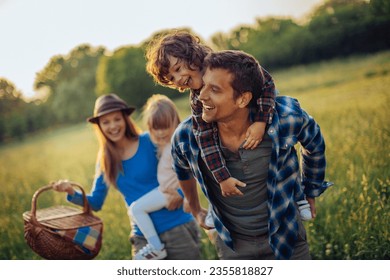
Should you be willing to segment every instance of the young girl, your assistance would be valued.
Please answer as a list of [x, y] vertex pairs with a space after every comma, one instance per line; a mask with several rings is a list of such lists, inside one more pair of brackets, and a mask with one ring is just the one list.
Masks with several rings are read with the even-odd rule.
[[[187, 32], [174, 31], [151, 42], [146, 54], [147, 60], [147, 72], [151, 74], [155, 81], [161, 85], [177, 89], [180, 91], [190, 89], [190, 98], [193, 123], [193, 130], [197, 141], [201, 151], [201, 156], [208, 168], [212, 173], [215, 180], [219, 183], [222, 196], [231, 196], [242, 195], [242, 193], [237, 187], [244, 187], [245, 183], [231, 177], [230, 173], [226, 166], [225, 161], [220, 150], [217, 128], [214, 123], [206, 123], [202, 118], [203, 110], [211, 110], [214, 108], [204, 108], [198, 97], [203, 84], [203, 63], [206, 56], [213, 51], [208, 46], [201, 44], [198, 38]], [[245, 143], [243, 144], [243, 148], [248, 149], [253, 149], [261, 142], [264, 135], [267, 124], [271, 123], [274, 111], [276, 91], [272, 77], [265, 69], [261, 67], [261, 71], [263, 84], [261, 90], [261, 97], [255, 102], [257, 106], [252, 106], [252, 117], [254, 122], [247, 130]], [[307, 220], [311, 219], [310, 207], [307, 201], [302, 198], [297, 198], [302, 219]]]
[[179, 189], [178, 180], [172, 168], [172, 161], [170, 140], [176, 128], [180, 122], [178, 113], [174, 103], [167, 97], [163, 95], [156, 94], [149, 98], [145, 106], [144, 113], [144, 119], [148, 127], [152, 141], [158, 148], [159, 163], [157, 169], [157, 175], [159, 186], [142, 197], [130, 205], [128, 213], [131, 219], [135, 222], [142, 232], [148, 243], [148, 244], [135, 255], [135, 259], [139, 260], [148, 259], [161, 259], [165, 258], [167, 254], [163, 244], [160, 239], [155, 229], [149, 213], [156, 211], [167, 206], [166, 193], [177, 193]]

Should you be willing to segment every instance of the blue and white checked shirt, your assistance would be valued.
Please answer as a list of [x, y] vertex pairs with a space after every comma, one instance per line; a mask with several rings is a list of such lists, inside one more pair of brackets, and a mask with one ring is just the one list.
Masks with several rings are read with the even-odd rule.
[[[290, 97], [280, 96], [276, 98], [274, 117], [267, 131], [272, 140], [273, 145], [267, 183], [269, 219], [268, 223], [269, 243], [275, 254], [276, 259], [289, 259], [292, 255], [294, 246], [298, 236], [297, 208], [295, 204], [296, 198], [301, 196], [303, 191], [309, 197], [316, 197], [323, 193], [330, 184], [324, 181], [326, 163], [325, 158], [325, 143], [318, 124], [300, 106], [298, 101]], [[198, 181], [203, 192], [212, 205], [202, 175], [199, 169], [198, 163], [200, 151], [192, 130], [192, 121], [189, 117], [179, 126], [174, 135], [172, 144], [173, 166], [180, 180], [188, 180], [194, 176]], [[213, 217], [216, 229], [224, 242], [233, 249], [233, 242], [229, 232], [214, 209]], [[297, 142], [301, 144], [302, 169], [300, 171], [297, 153], [294, 147]]]

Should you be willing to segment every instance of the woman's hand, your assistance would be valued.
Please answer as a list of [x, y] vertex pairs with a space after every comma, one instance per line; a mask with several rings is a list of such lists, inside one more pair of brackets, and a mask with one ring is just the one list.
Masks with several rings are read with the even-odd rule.
[[173, 192], [164, 192], [165, 195], [167, 199], [167, 204], [166, 208], [171, 211], [174, 210], [178, 209], [183, 203], [183, 199], [176, 190]]
[[57, 181], [52, 183], [53, 188], [55, 191], [62, 192], [66, 192], [70, 195], [74, 195], [75, 191], [72, 186], [70, 182], [67, 180], [59, 180]]

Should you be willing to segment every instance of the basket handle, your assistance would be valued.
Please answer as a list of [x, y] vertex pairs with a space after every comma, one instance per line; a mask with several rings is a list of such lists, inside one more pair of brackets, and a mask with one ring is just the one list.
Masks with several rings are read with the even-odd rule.
[[[53, 184], [49, 184], [49, 185], [44, 186], [37, 190], [34, 194], [32, 199], [31, 208], [31, 218], [32, 222], [37, 224], [38, 222], [36, 218], [36, 209], [38, 196], [42, 193], [46, 191], [54, 189], [53, 188]], [[82, 191], [83, 201], [83, 213], [90, 213], [90, 209], [88, 201], [84, 190], [81, 185], [75, 182], [69, 182], [72, 186], [77, 188]]]

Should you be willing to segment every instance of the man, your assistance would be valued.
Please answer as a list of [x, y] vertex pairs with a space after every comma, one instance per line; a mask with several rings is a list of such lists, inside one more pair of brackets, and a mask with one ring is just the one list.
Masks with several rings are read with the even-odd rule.
[[[251, 124], [251, 109], [260, 95], [264, 77], [259, 64], [251, 55], [238, 51], [224, 51], [210, 54], [205, 59], [205, 72], [203, 78], [204, 85], [200, 93], [199, 98], [203, 105], [202, 119], [213, 124], [218, 133], [220, 146], [228, 168], [234, 177], [247, 184], [242, 188], [243, 196], [222, 196], [218, 184], [199, 155], [199, 149], [193, 133], [191, 119], [184, 121], [175, 132], [172, 145], [172, 152], [174, 160], [174, 167], [185, 195], [189, 202], [193, 214], [201, 225], [206, 228], [205, 222], [206, 210], [201, 207], [198, 198], [194, 176], [198, 181], [211, 206], [211, 212], [218, 235], [216, 243], [219, 257], [223, 259], [310, 259], [305, 230], [299, 216], [296, 201], [302, 195], [303, 189], [310, 204], [313, 217], [315, 217], [315, 199], [331, 184], [324, 182], [325, 168], [325, 144], [319, 126], [300, 106], [297, 100], [287, 97], [277, 97], [272, 123], [268, 127], [262, 143], [254, 150], [243, 149], [246, 131]], [[297, 154], [293, 146], [299, 142], [301, 144], [302, 170], [300, 170]]]

